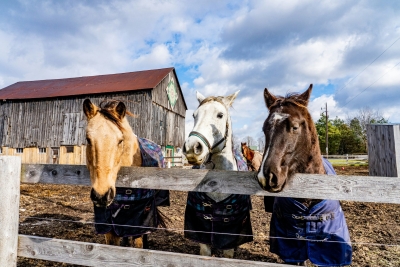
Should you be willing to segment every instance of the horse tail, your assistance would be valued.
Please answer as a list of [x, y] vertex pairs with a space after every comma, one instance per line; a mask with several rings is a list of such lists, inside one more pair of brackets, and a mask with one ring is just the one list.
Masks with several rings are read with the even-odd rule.
[[167, 223], [171, 223], [171, 220], [164, 214], [160, 211], [158, 207], [156, 207], [156, 211], [158, 223], [158, 227], [163, 228], [167, 228]]

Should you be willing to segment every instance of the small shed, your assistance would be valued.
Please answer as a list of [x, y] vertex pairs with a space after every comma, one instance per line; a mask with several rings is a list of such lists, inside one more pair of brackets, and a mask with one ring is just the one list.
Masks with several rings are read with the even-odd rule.
[[399, 177], [400, 177], [400, 124], [369, 124], [367, 127], [368, 151], [369, 173], [370, 176]]
[[0, 90], [0, 155], [20, 155], [23, 163], [86, 164], [86, 145], [85, 130], [87, 123], [82, 107], [83, 101], [87, 98], [97, 105], [102, 101], [108, 99], [115, 99], [123, 101], [129, 110], [137, 116], [128, 118], [134, 132], [139, 136], [152, 140], [161, 146], [166, 156], [173, 156], [174, 152], [183, 146], [185, 132], [185, 115], [187, 108], [181, 88], [174, 68], [169, 68], [114, 74], [71, 78], [18, 82]]

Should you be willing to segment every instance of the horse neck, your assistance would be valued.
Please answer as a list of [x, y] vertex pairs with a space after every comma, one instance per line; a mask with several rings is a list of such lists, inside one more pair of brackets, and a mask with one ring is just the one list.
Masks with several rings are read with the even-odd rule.
[[225, 148], [221, 151], [212, 155], [211, 160], [215, 165], [214, 167], [215, 169], [228, 170], [237, 170], [237, 166], [235, 158], [233, 153], [232, 134], [231, 120], [229, 114], [228, 115], [228, 128]]
[[247, 147], [247, 151], [249, 151], [245, 154], [247, 154], [247, 159], [250, 161], [252, 161], [254, 157], [255, 153], [256, 152]]
[[139, 142], [137, 137], [134, 133], [127, 119], [125, 117], [122, 122], [123, 129], [122, 130], [124, 138], [124, 148], [123, 157], [121, 165], [124, 166], [141, 166], [142, 164], [142, 160], [140, 152]]

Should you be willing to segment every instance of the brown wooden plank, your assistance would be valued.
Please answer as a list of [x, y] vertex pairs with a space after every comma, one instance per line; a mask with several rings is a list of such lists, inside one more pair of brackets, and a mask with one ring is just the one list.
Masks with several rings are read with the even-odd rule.
[[169, 252], [113, 246], [83, 242], [63, 240], [32, 236], [19, 235], [18, 256], [22, 257], [74, 264], [89, 266], [117, 266], [121, 267], [144, 266], [171, 267], [186, 267], [190, 266], [195, 267], [203, 266], [212, 267], [224, 267], [257, 266], [276, 267], [289, 266], [289, 265], [273, 263], [249, 261], [233, 259], [219, 258]]
[[[247, 172], [212, 170], [179, 169], [175, 168], [168, 169], [144, 167], [122, 167], [118, 175], [117, 186], [122, 187], [147, 188], [185, 191], [214, 192], [236, 194], [310, 198], [319, 199], [334, 199], [367, 202], [396, 203], [400, 204], [400, 179], [388, 177], [344, 176], [340, 175], [336, 176], [303, 174], [297, 174], [282, 193], [270, 193], [261, 189], [256, 180], [256, 172]], [[32, 183], [44, 183], [90, 185], [88, 169], [83, 165], [36, 165], [22, 164], [21, 182]]]

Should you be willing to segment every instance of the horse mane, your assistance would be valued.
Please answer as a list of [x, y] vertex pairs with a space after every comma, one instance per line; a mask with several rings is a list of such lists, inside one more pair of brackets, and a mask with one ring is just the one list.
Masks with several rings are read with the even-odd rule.
[[[105, 100], [100, 103], [100, 110], [99, 112], [107, 119], [113, 123], [122, 131], [124, 128], [122, 124], [122, 119], [118, 113], [117, 114], [116, 109], [117, 105], [122, 101], [116, 100]], [[126, 110], [126, 115], [130, 116], [134, 116], [131, 112], [127, 111]]]

